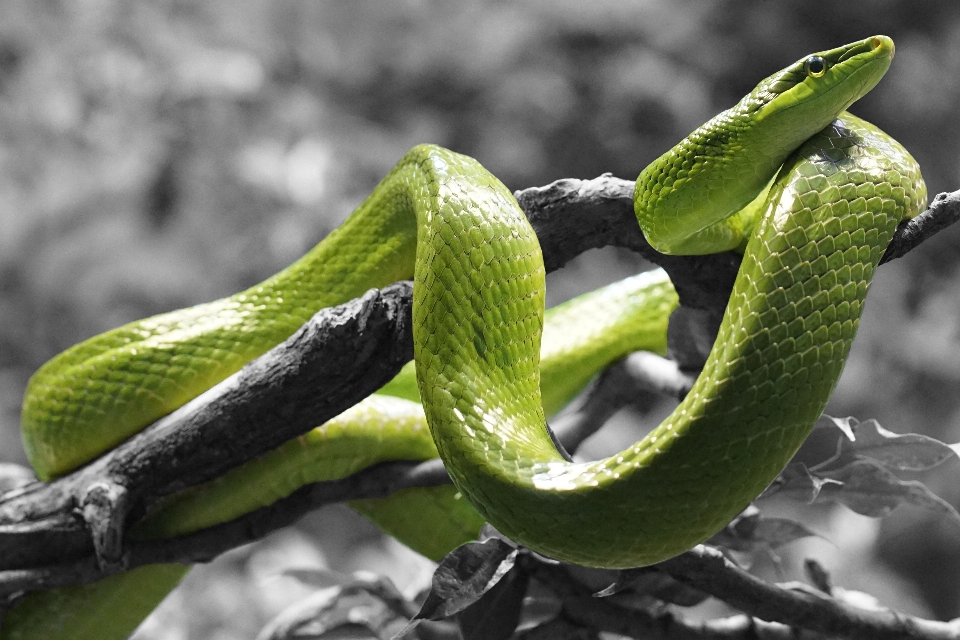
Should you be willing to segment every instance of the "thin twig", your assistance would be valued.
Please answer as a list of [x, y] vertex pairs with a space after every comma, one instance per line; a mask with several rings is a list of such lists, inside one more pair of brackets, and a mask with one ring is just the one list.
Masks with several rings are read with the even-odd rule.
[[[447, 480], [424, 472], [422, 467], [429, 463], [403, 462], [398, 461], [379, 464], [340, 480], [316, 483], [303, 486], [285, 498], [232, 520], [187, 535], [153, 540], [125, 540], [125, 565], [127, 570], [148, 564], [175, 563], [189, 564], [207, 562], [226, 551], [259, 539], [275, 530], [288, 526], [307, 513], [324, 505], [360, 499], [383, 498], [403, 488], [441, 484]], [[91, 555], [74, 562], [37, 568], [0, 571], [0, 596], [27, 589], [45, 589], [91, 583], [119, 571], [118, 567], [101, 567]]]
[[927, 239], [960, 220], [960, 190], [952, 192], [943, 192], [938, 194], [930, 204], [929, 208], [916, 217], [901, 224], [881, 259], [880, 265], [901, 257]]
[[823, 634], [857, 640], [960, 639], [960, 619], [948, 622], [926, 620], [888, 609], [864, 609], [852, 606], [813, 589], [788, 589], [763, 581], [740, 568], [716, 549], [701, 545], [672, 559], [656, 565], [657, 569], [665, 572], [682, 582], [718, 598], [753, 617]]
[[655, 614], [642, 609], [628, 608], [593, 598], [570, 597], [563, 600], [564, 612], [567, 618], [581, 625], [597, 630], [643, 640], [826, 640], [827, 636], [818, 633], [800, 632], [786, 625], [754, 619], [747, 616], [741, 616], [698, 623], [690, 622], [668, 610]]

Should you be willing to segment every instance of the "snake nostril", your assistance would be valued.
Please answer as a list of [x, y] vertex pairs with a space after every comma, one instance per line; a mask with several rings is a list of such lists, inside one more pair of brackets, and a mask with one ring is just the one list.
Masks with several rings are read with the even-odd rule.
[[880, 49], [886, 49], [889, 51], [889, 55], [892, 57], [895, 51], [894, 43], [891, 39], [885, 36], [875, 36], [870, 39], [871, 50], [876, 51]]

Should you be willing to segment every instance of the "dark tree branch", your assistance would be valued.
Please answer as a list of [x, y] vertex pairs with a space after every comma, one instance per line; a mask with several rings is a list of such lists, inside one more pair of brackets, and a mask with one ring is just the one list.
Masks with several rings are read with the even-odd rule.
[[636, 221], [633, 203], [634, 183], [605, 174], [592, 180], [564, 179], [543, 187], [527, 188], [514, 194], [536, 232], [543, 250], [546, 269], [550, 271], [561, 267], [571, 258], [587, 250], [607, 246], [617, 246], [636, 252], [666, 270], [678, 292], [682, 305], [699, 309], [722, 310], [725, 306], [740, 263], [740, 257], [731, 253], [702, 256], [666, 256], [655, 251], [645, 239]]
[[90, 464], [52, 483], [28, 485], [0, 498], [0, 569], [13, 569], [70, 561], [95, 550], [101, 564], [122, 568], [120, 543], [126, 523], [144, 513], [150, 502], [175, 491], [209, 480], [306, 432], [352, 406], [387, 382], [412, 355], [409, 283], [399, 283], [340, 306], [319, 312], [286, 342], [245, 366], [242, 370]]
[[[565, 566], [547, 563], [529, 554], [519, 560], [527, 571], [561, 600], [563, 616], [559, 619], [574, 623], [576, 627], [619, 634], [627, 637], [648, 640], [827, 640], [823, 635], [795, 628], [776, 622], [768, 622], [745, 616], [714, 620], [700, 624], [687, 621], [673, 611], [665, 608], [657, 611], [635, 606], [627, 606], [614, 602], [615, 598], [598, 598], [592, 585], [587, 584]], [[528, 637], [549, 637], [533, 635]], [[644, 571], [655, 571], [651, 568]]]
[[[399, 284], [318, 314], [287, 342], [247, 365], [243, 370], [135, 436], [91, 464], [53, 483], [24, 487], [0, 498], [0, 569], [16, 569], [72, 562], [94, 550], [105, 569], [124, 567], [121, 545], [122, 531], [160, 497], [215, 477], [330, 419], [388, 381], [412, 355], [409, 326], [410, 284]], [[634, 223], [629, 196], [597, 200], [613, 186], [622, 189], [624, 182], [606, 176], [592, 181], [562, 181], [566, 188], [561, 208], [555, 188], [533, 189], [519, 194], [544, 241], [549, 268], [556, 268], [586, 248], [630, 241], [631, 247], [651, 255]], [[670, 265], [699, 264], [701, 257], [668, 258]], [[697, 291], [695, 279], [687, 289]]]
[[741, 569], [717, 550], [703, 545], [657, 565], [654, 569], [666, 572], [677, 580], [716, 597], [744, 612], [759, 619], [778, 622], [797, 628], [810, 630], [832, 637], [869, 640], [960, 639], [960, 619], [947, 622], [926, 620], [891, 610], [877, 610], [855, 607], [812, 589], [790, 589], [768, 583]]
[[939, 193], [930, 204], [929, 208], [913, 219], [902, 223], [880, 261], [882, 264], [901, 257], [927, 239], [960, 220], [960, 191]]
[[747, 616], [740, 616], [698, 624], [688, 622], [671, 610], [652, 611], [618, 604], [614, 598], [597, 598], [593, 588], [565, 566], [545, 562], [532, 555], [522, 556], [525, 569], [561, 599], [565, 618], [588, 628], [611, 632], [637, 638], [689, 639], [820, 638], [841, 638], [872, 640], [940, 640], [960, 638], [960, 619], [949, 622], [925, 620], [891, 610], [862, 609], [803, 585], [775, 585], [763, 581], [739, 567], [714, 548], [702, 545], [655, 566], [629, 571], [636, 574], [662, 572], [682, 583], [709, 594], [744, 612]]
[[[49, 588], [90, 583], [122, 570], [128, 570], [147, 564], [208, 562], [225, 551], [259, 539], [294, 522], [304, 515], [322, 506], [352, 500], [385, 497], [405, 488], [434, 486], [451, 483], [441, 460], [435, 459], [423, 462], [390, 462], [370, 467], [343, 479], [306, 485], [283, 499], [233, 520], [187, 535], [156, 540], [125, 540], [122, 561], [101, 566], [90, 554], [75, 562], [32, 569], [23, 568], [0, 572], [0, 595], [26, 589]], [[556, 423], [556, 431], [562, 445], [573, 453], [583, 440], [594, 432], [616, 411], [634, 401], [637, 393], [650, 390], [650, 377], [656, 373], [649, 366], [676, 371], [676, 364], [652, 354], [637, 353], [612, 366], [586, 392], [575, 407]], [[678, 373], [678, 384], [689, 384], [689, 378]], [[107, 519], [113, 514], [103, 514], [102, 519]]]
[[[379, 464], [340, 480], [306, 485], [281, 500], [232, 520], [188, 535], [154, 540], [125, 540], [125, 569], [129, 570], [146, 564], [207, 562], [226, 551], [259, 539], [272, 532], [289, 525], [310, 511], [325, 505], [359, 499], [385, 497], [404, 488], [432, 486], [449, 482], [441, 464], [399, 461]], [[89, 554], [74, 562], [23, 569], [0, 571], [0, 595], [28, 589], [46, 589], [94, 582], [118, 571], [119, 567], [99, 565], [93, 555]]]
[[679, 399], [686, 395], [692, 385], [694, 377], [682, 372], [676, 362], [649, 352], [636, 352], [608, 367], [565, 411], [552, 421], [551, 427], [560, 443], [566, 451], [573, 453], [585, 439], [597, 431], [608, 419], [625, 406], [633, 404], [644, 394], [665, 395]]
[[806, 630], [800, 631], [783, 624], [759, 620], [746, 616], [738, 616], [699, 623], [690, 622], [668, 610], [657, 614], [640, 609], [634, 609], [585, 597], [569, 597], [563, 600], [564, 611], [567, 617], [582, 626], [607, 632], [644, 640], [827, 640], [827, 636]]

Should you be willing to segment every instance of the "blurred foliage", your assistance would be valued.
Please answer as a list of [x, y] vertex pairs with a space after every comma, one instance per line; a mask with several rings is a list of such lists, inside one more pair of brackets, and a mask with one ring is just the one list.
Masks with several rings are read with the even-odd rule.
[[[23, 461], [17, 430], [20, 398], [30, 372], [69, 344], [129, 320], [234, 292], [284, 267], [336, 226], [411, 145], [431, 141], [477, 157], [512, 189], [609, 172], [628, 178], [713, 114], [733, 104], [763, 77], [809, 52], [882, 32], [895, 38], [898, 54], [886, 79], [853, 110], [899, 138], [921, 162], [931, 192], [960, 189], [960, 6], [953, 0], [877, 0], [831, 3], [803, 1], [594, 0], [446, 3], [437, 1], [161, 0], [127, 3], [111, 0], [8, 0], [0, 4], [0, 460]], [[960, 230], [954, 228], [879, 273], [848, 367], [829, 412], [878, 418], [894, 430], [923, 432], [952, 443], [960, 440], [960, 397], [950, 391], [960, 382]], [[960, 615], [960, 548], [955, 531], [909, 508], [880, 523], [828, 507], [810, 524], [840, 546], [796, 546], [795, 568], [807, 552], [823, 556], [838, 580], [915, 611], [945, 617]], [[633, 255], [607, 249], [586, 255], [550, 279], [550, 301], [556, 302], [644, 267]], [[371, 535], [363, 545], [326, 556], [351, 571], [373, 556], [386, 566], [383, 542]], [[250, 634], [240, 597], [229, 607], [214, 608], [225, 637]], [[960, 503], [955, 467], [923, 479], [954, 506]], [[187, 638], [184, 624], [152, 626], [141, 638]], [[357, 534], [358, 522], [321, 536], [328, 550]], [[635, 440], [637, 420], [624, 416], [612, 431]], [[209, 621], [191, 637], [213, 637]], [[345, 511], [326, 516], [335, 524]]]

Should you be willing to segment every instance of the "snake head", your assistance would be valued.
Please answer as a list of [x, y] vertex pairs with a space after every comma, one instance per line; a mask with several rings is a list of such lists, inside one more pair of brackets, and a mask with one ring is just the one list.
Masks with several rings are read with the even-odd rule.
[[894, 52], [893, 40], [885, 36], [875, 36], [840, 47], [807, 56], [764, 80], [736, 105], [707, 122], [642, 171], [637, 180], [634, 203], [638, 221], [652, 247], [663, 253], [713, 253], [737, 247], [739, 239], [730, 224], [718, 224], [734, 215], [758, 196], [790, 154], [806, 140], [829, 125], [852, 104], [875, 86], [889, 68]]
[[[893, 41], [887, 36], [878, 35], [827, 51], [811, 54], [767, 78], [742, 100], [739, 106], [757, 122], [779, 129], [788, 129], [793, 132], [789, 137], [803, 140], [822, 129], [877, 84], [889, 68], [895, 49]], [[786, 146], [794, 147], [792, 142]]]

